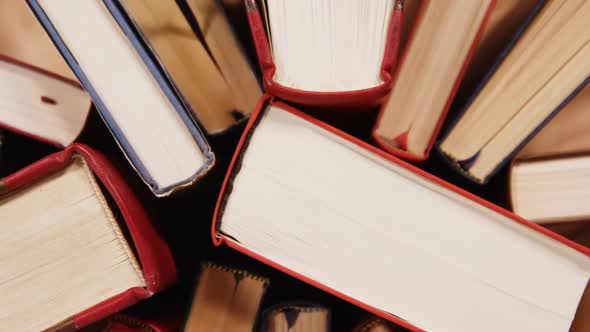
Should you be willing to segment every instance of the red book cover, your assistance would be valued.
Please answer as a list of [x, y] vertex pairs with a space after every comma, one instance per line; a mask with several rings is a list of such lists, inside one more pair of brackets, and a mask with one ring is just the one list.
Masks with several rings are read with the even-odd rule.
[[[2, 90], [9, 97], [4, 97], [8, 105], [4, 107], [7, 114], [1, 116], [0, 127], [58, 147], [63, 148], [74, 142], [84, 128], [92, 105], [89, 97], [78, 82], [72, 80], [38, 67], [4, 55], [0, 54], [0, 78], [6, 76], [5, 80], [13, 82]], [[33, 112], [37, 112], [34, 120], [27, 120]], [[30, 98], [26, 104], [21, 101], [26, 98]]]
[[377, 106], [390, 91], [392, 83], [392, 74], [396, 62], [401, 35], [402, 25], [402, 1], [397, 1], [390, 19], [386, 44], [382, 62], [380, 76], [383, 82], [381, 85], [365, 89], [349, 91], [333, 92], [321, 92], [296, 89], [279, 84], [274, 79], [276, 68], [271, 47], [267, 37], [265, 25], [255, 0], [246, 0], [247, 15], [262, 74], [263, 85], [266, 92], [286, 100], [300, 104], [322, 107], [344, 107], [349, 108], [356, 107]]
[[74, 144], [61, 151], [53, 154], [15, 173], [0, 180], [0, 196], [23, 188], [52, 174], [68, 166], [74, 157], [82, 157], [98, 181], [109, 194], [121, 215], [120, 221], [125, 223], [131, 239], [130, 243], [135, 249], [137, 258], [146, 283], [146, 287], [138, 287], [130, 289], [82, 311], [49, 330], [57, 332], [62, 331], [74, 331], [97, 322], [146, 298], [158, 292], [172, 283], [176, 278], [176, 271], [172, 255], [164, 241], [152, 226], [147, 214], [132, 190], [118, 170], [100, 153], [80, 144]]
[[409, 322], [394, 315], [396, 313], [388, 313], [377, 308], [345, 294], [329, 285], [320, 283], [296, 271], [290, 269], [266, 257], [260, 255], [247, 248], [237, 240], [223, 234], [219, 230], [225, 204], [227, 197], [231, 192], [234, 185], [232, 181], [235, 172], [240, 168], [242, 152], [247, 146], [259, 119], [263, 114], [268, 105], [278, 106], [282, 109], [350, 142], [355, 146], [389, 161], [391, 164], [409, 171], [430, 184], [446, 189], [467, 199], [475, 204], [483, 207], [541, 234], [556, 240], [586, 256], [590, 256], [590, 249], [582, 246], [536, 224], [530, 222], [477, 196], [455, 186], [360, 140], [353, 137], [290, 106], [274, 100], [272, 96], [266, 95], [259, 103], [248, 124], [241, 138], [232, 160], [220, 193], [213, 218], [211, 233], [213, 242], [217, 246], [225, 245], [244, 254], [300, 280], [351, 303], [373, 314], [413, 331], [424, 331], [421, 327], [415, 326]]
[[[451, 78], [454, 83], [443, 110], [439, 118], [434, 131], [431, 136], [429, 145], [424, 154], [420, 155], [409, 152], [405, 150], [405, 146], [407, 146], [408, 132], [392, 139], [398, 147], [395, 147], [385, 141], [381, 136], [377, 134], [376, 130], [383, 115], [384, 110], [384, 106], [382, 106], [373, 130], [373, 138], [378, 145], [386, 151], [400, 158], [414, 162], [422, 162], [428, 159], [431, 150], [436, 140], [438, 133], [441, 129], [447, 114], [460, 87], [463, 79], [469, 67], [470, 62], [473, 56], [476, 51], [484, 32], [488, 21], [493, 12], [496, 1], [492, 1], [489, 6], [485, 17], [483, 18], [482, 23], [471, 45], [462, 65], [457, 77]], [[429, 0], [420, 0], [420, 6], [417, 13], [416, 18], [409, 35], [407, 45], [402, 52], [400, 59], [392, 80], [393, 90], [395, 86], [396, 79], [399, 75], [400, 69], [403, 65], [413, 38], [416, 32], [417, 27], [420, 23], [423, 16], [424, 10]]]
[[82, 330], [82, 332], [175, 332], [179, 331], [180, 325], [180, 319], [173, 318], [167, 319], [160, 319], [148, 320], [125, 314], [117, 314], [108, 318], [108, 319]]

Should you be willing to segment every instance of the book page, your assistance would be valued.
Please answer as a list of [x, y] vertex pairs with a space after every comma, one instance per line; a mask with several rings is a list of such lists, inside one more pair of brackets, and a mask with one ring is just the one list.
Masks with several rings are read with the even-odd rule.
[[590, 273], [590, 258], [558, 241], [478, 204], [380, 156], [276, 106], [270, 106], [253, 133], [226, 202], [221, 221], [220, 232], [235, 240], [235, 245], [244, 247], [265, 258], [363, 303], [392, 314], [427, 331], [482, 332], [510, 331], [565, 332], [569, 328]]
[[76, 157], [68, 167], [10, 195], [0, 197], [0, 265], [0, 326], [6, 331], [38, 332], [46, 329], [132, 287], [145, 287], [145, 282], [139, 266], [90, 170], [80, 158]]

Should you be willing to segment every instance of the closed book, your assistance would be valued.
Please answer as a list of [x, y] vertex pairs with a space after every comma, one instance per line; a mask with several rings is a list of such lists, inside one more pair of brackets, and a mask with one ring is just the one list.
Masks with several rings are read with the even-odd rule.
[[183, 328], [183, 332], [223, 332], [227, 331], [238, 332], [249, 332], [253, 330], [257, 321], [260, 304], [270, 281], [265, 278], [240, 269], [208, 262], [203, 262], [190, 309]]
[[0, 127], [63, 148], [74, 142], [83, 130], [91, 108], [91, 101], [88, 95], [77, 82], [37, 67], [6, 56], [0, 55], [0, 99], [3, 105], [0, 109]]
[[556, 156], [543, 158], [523, 159], [514, 161], [510, 166], [509, 181], [509, 194], [512, 210], [516, 213], [530, 220], [540, 224], [554, 223], [583, 222], [590, 220], [590, 209], [586, 203], [590, 197], [590, 152], [583, 154]]
[[185, 99], [146, 41], [139, 32], [117, 0], [111, 0], [102, 2], [29, 0], [29, 5], [83, 86], [91, 96], [98, 111], [132, 166], [156, 196], [166, 196], [179, 189], [193, 184], [211, 168], [214, 162], [214, 155], [191, 112]]
[[577, 241], [585, 243], [582, 239], [587, 238], [584, 234], [589, 230], [587, 222], [590, 218], [590, 212], [585, 203], [590, 194], [587, 180], [590, 173], [590, 110], [590, 87], [588, 86], [569, 103], [517, 154], [509, 166], [508, 186], [510, 203], [514, 212], [530, 220], [547, 226], [558, 223], [564, 225], [555, 227]]
[[329, 309], [323, 306], [307, 303], [282, 303], [274, 306], [265, 310], [263, 314], [263, 327], [262, 331], [267, 332], [329, 332], [331, 329], [331, 314]]
[[458, 93], [461, 95], [482, 77], [485, 72], [510, 44], [521, 28], [527, 24], [544, 2], [539, 0], [475, 1], [419, 1], [419, 6], [412, 18], [412, 28], [404, 35], [405, 44], [398, 68], [395, 73], [393, 87], [387, 102], [382, 105], [373, 132], [374, 139], [383, 149], [399, 157], [412, 161], [420, 162], [427, 159], [447, 115]]
[[261, 101], [242, 137], [224, 182], [212, 223], [212, 236], [216, 245], [226, 245], [363, 308], [376, 315], [414, 331], [568, 331], [590, 275], [590, 250], [479, 198], [284, 104], [268, 98]]
[[356, 107], [373, 106], [379, 104], [390, 90], [393, 70], [397, 56], [401, 31], [403, 0], [354, 1], [332, 3], [328, 0], [310, 1], [261, 1], [260, 9], [255, 0], [246, 0], [247, 13], [251, 31], [263, 76], [263, 85], [266, 92], [295, 103], [328, 107]]
[[86, 146], [74, 144], [0, 180], [0, 218], [4, 224], [0, 253], [4, 258], [0, 275], [0, 304], [3, 314], [0, 318], [0, 326], [7, 331], [74, 331], [97, 322], [158, 292], [173, 282], [176, 273], [171, 254], [165, 243], [152, 226], [146, 213], [130, 188], [114, 166], [102, 155]]
[[128, 314], [122, 314], [118, 313], [102, 321], [82, 329], [80, 332], [177, 332], [179, 329], [179, 320], [173, 318], [163, 319], [144, 319]]
[[590, 33], [585, 24], [590, 17], [590, 3], [585, 1], [567, 0], [547, 2], [528, 26], [520, 35], [506, 55], [500, 58], [497, 64], [483, 81], [454, 123], [438, 144], [438, 148], [457, 170], [467, 178], [481, 184], [485, 183], [514, 157], [517, 152], [545, 125], [579, 93], [590, 80]]

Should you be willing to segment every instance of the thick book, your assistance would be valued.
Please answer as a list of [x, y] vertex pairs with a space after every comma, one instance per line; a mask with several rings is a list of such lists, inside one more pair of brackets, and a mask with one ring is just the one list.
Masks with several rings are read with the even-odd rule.
[[140, 318], [133, 315], [118, 313], [106, 319], [80, 330], [80, 332], [178, 332], [180, 324], [178, 320], [173, 318], [165, 319], [156, 319], [152, 320]]
[[0, 219], [4, 224], [0, 249], [3, 260], [0, 275], [0, 306], [2, 310], [0, 325], [6, 331], [73, 331], [88, 326], [157, 292], [172, 283], [175, 278], [175, 268], [171, 254], [165, 243], [153, 228], [146, 213], [130, 188], [114, 166], [101, 154], [83, 145], [74, 144], [0, 180]]
[[276, 305], [267, 309], [263, 314], [263, 332], [329, 332], [331, 329], [331, 314], [329, 309], [323, 306], [307, 303], [287, 303]]
[[570, 237], [576, 239], [588, 238], [583, 234], [589, 232], [590, 211], [585, 203], [590, 196], [588, 177], [590, 172], [590, 86], [587, 86], [529, 142], [516, 156], [510, 164], [508, 186], [512, 210], [522, 216], [545, 226], [556, 223], [565, 224], [563, 227], [557, 226], [559, 230], [563, 228]]
[[0, 127], [64, 148], [74, 142], [84, 128], [92, 104], [89, 96], [78, 83], [66, 78], [37, 67], [6, 56], [0, 55], [0, 98], [2, 105], [0, 109]]
[[90, 94], [99, 113], [133, 167], [156, 196], [167, 196], [175, 190], [192, 185], [211, 168], [214, 162], [214, 155], [182, 95], [147, 43], [127, 16], [125, 11], [117, 0], [98, 1], [28, 0], [29, 5], [86, 90]]
[[[221, 5], [217, 1], [205, 0], [170, 1], [152, 0], [137, 1], [133, 0], [118, 0], [144, 39], [152, 48], [177, 85], [181, 94], [185, 97], [190, 107], [208, 134], [222, 133], [248, 117], [262, 94], [258, 81], [233, 31]], [[202, 39], [197, 36], [196, 32], [201, 33]]]
[[415, 331], [568, 331], [590, 275], [590, 250], [479, 198], [282, 103], [267, 98], [259, 103], [241, 139], [220, 193], [212, 226], [212, 237], [215, 244], [228, 246], [395, 323]]
[[201, 271], [194, 294], [193, 300], [184, 327], [183, 332], [223, 332], [227, 331], [238, 332], [252, 332], [256, 323], [260, 305], [269, 283], [268, 279], [251, 273], [247, 271], [204, 261], [201, 265]]
[[263, 86], [267, 92], [289, 101], [301, 104], [329, 107], [355, 107], [376, 105], [384, 98], [391, 88], [393, 70], [397, 56], [401, 29], [403, 0], [348, 1], [336, 4], [328, 0], [288, 1], [262, 0], [259, 7], [256, 0], [245, 0], [250, 27], [263, 76]]
[[585, 27], [590, 17], [590, 3], [585, 1], [567, 0], [549, 1], [521, 35], [512, 48], [482, 83], [481, 89], [474, 94], [462, 113], [438, 145], [439, 149], [461, 174], [478, 183], [485, 183], [521, 149], [526, 142], [530, 139], [590, 81], [590, 30]]
[[544, 1], [534, 0], [518, 1], [465, 0], [461, 1], [421, 1], [413, 17], [403, 19], [413, 21], [411, 32], [406, 28], [405, 44], [398, 68], [395, 73], [393, 89], [386, 103], [382, 106], [373, 131], [374, 140], [385, 150], [399, 157], [413, 161], [423, 161], [428, 158], [437, 136], [457, 94], [470, 87], [496, 59], [510, 43], [519, 30], [539, 8]]
[[590, 220], [590, 207], [586, 203], [590, 198], [590, 152], [583, 154], [517, 160], [510, 165], [509, 182], [509, 194], [512, 210], [518, 215], [540, 224], [563, 222], [572, 222], [576, 221], [583, 222]]

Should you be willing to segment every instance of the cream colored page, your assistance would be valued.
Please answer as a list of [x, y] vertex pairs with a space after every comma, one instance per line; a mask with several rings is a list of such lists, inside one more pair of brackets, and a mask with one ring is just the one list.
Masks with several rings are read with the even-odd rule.
[[514, 212], [522, 216], [539, 223], [550, 222], [561, 222], [583, 220], [590, 218], [590, 207], [586, 204], [590, 196], [590, 156], [580, 156], [568, 158], [560, 158], [542, 161], [534, 161], [519, 163], [514, 166], [510, 179], [511, 183], [511, 195]]
[[237, 239], [241, 245], [269, 259], [353, 298], [395, 315], [428, 331], [470, 332], [525, 331], [550, 332], [567, 331], [590, 273], [590, 261], [588, 257], [556, 241], [476, 204], [437, 185], [425, 181], [416, 175], [275, 107], [271, 107], [255, 131], [228, 199], [221, 225], [221, 231]]
[[[469, 173], [482, 180], [491, 174], [501, 160], [508, 158], [513, 151], [535, 131], [538, 127], [563, 101], [566, 96], [577, 88], [587, 78], [590, 71], [590, 43], [585, 43], [554, 76], [552, 80], [545, 84], [515, 116], [495, 135], [494, 139], [489, 142], [480, 150], [481, 154], [469, 169]], [[578, 28], [585, 26], [587, 22], [579, 20]], [[587, 8], [590, 15], [590, 1]]]
[[[83, 128], [91, 106], [89, 97], [82, 89], [53, 78], [8, 62], [0, 61], [0, 122], [11, 127], [58, 142], [63, 146], [67, 146], [75, 140]], [[49, 98], [53, 102], [43, 102], [43, 97]]]
[[135, 286], [146, 286], [131, 252], [126, 245], [111, 213], [106, 211], [106, 203], [93, 179], [90, 172], [81, 161], [76, 161], [66, 169], [10, 196], [0, 198], [0, 295], [0, 326], [2, 331], [36, 332], [46, 329], [100, 302]]
[[[522, 112], [543, 89], [587, 42], [590, 36], [590, 30], [588, 30], [586, 17], [590, 11], [590, 3], [584, 0], [555, 0], [547, 3], [505, 59], [451, 132], [441, 145], [443, 150], [452, 152], [452, 157], [457, 160], [465, 160], [472, 157], [503, 128], [508, 125], [517, 114]], [[559, 98], [563, 101], [572, 90], [562, 89], [552, 89], [550, 96]], [[539, 110], [552, 106], [545, 103], [532, 105]]]
[[195, 175], [206, 160], [190, 132], [132, 46], [102, 3], [97, 1], [40, 0], [39, 2], [74, 56], [125, 137], [147, 170], [159, 187], [167, 187], [186, 180]]
[[408, 132], [407, 150], [418, 155], [424, 155], [440, 117], [446, 106], [452, 89], [468, 54], [490, 5], [490, 0], [462, 0], [460, 1], [429, 1], [407, 51], [390, 97], [384, 108], [376, 133], [386, 139], [392, 140]]
[[332, 92], [356, 90], [374, 87], [383, 83], [380, 75], [390, 18], [393, 8], [394, 0], [373, 0], [369, 1], [349, 0], [267, 0], [270, 28], [272, 32], [272, 43], [273, 59], [276, 65], [275, 81], [287, 87], [303, 90], [323, 92]]

